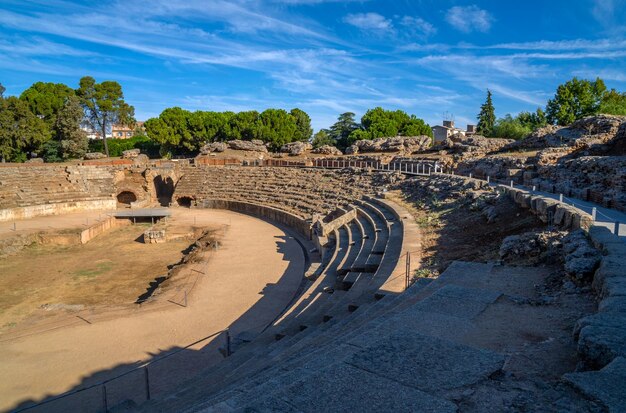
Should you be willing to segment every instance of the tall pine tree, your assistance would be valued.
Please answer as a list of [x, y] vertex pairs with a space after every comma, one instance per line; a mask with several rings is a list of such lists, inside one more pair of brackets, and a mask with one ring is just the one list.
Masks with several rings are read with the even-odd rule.
[[477, 132], [482, 135], [487, 137], [492, 136], [496, 119], [495, 115], [495, 111], [492, 100], [492, 95], [490, 91], [491, 90], [487, 90], [487, 97], [485, 103], [481, 106], [481, 110], [478, 116]]

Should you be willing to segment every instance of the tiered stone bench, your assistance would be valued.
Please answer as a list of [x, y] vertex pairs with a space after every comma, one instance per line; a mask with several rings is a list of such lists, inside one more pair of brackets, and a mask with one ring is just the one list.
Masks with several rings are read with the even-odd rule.
[[43, 215], [54, 215], [74, 211], [90, 209], [106, 209], [115, 208], [115, 201], [112, 197], [114, 190], [113, 172], [109, 167], [87, 166], [40, 166], [0, 167], [0, 221], [28, 218]]

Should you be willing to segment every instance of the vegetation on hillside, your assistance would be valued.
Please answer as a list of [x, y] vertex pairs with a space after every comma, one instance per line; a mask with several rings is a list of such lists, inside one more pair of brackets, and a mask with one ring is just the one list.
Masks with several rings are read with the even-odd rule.
[[321, 146], [320, 142], [337, 146], [339, 149], [344, 149], [358, 140], [400, 136], [415, 136], [424, 135], [432, 137], [433, 136], [431, 127], [423, 120], [400, 110], [393, 111], [384, 109], [380, 107], [376, 107], [367, 111], [361, 119], [361, 123], [355, 122], [355, 114], [351, 112], [347, 112], [339, 115], [338, 120], [328, 129], [321, 130], [322, 135], [316, 135], [316, 141], [314, 141], [314, 146]]
[[[501, 118], [495, 120], [494, 110], [490, 91], [488, 91], [487, 101], [481, 107], [481, 111], [479, 115], [478, 132], [488, 137], [493, 137], [515, 139], [522, 139], [535, 130], [548, 124], [565, 126], [585, 117], [599, 114], [616, 115], [626, 116], [626, 93], [620, 93], [614, 89], [608, 90], [602, 79], [597, 78], [593, 81], [574, 78], [558, 86], [553, 98], [548, 101], [545, 110], [538, 108], [535, 113], [523, 112], [514, 117], [508, 114]], [[491, 120], [496, 121], [491, 125]]]
[[258, 139], [270, 144], [275, 149], [289, 142], [310, 140], [312, 133], [310, 118], [305, 112], [297, 108], [293, 109], [289, 112], [282, 109], [267, 109], [263, 112], [247, 111], [236, 113], [232, 112], [190, 111], [177, 107], [165, 109], [157, 118], [148, 119], [145, 123], [146, 132], [148, 137], [161, 145], [161, 155], [196, 153], [206, 142], [225, 141], [237, 139], [246, 140]]

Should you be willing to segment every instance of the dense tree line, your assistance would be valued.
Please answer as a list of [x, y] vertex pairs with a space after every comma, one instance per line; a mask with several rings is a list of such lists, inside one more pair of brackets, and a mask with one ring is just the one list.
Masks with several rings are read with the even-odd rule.
[[[134, 108], [127, 104], [124, 100], [121, 86], [117, 82], [107, 81], [98, 84], [92, 77], [84, 77], [80, 80], [79, 88], [73, 89], [64, 84], [37, 82], [22, 92], [19, 97], [12, 96], [4, 98], [3, 93], [6, 89], [0, 85], [0, 152], [0, 158], [4, 161], [20, 162], [36, 155], [52, 162], [81, 157], [88, 151], [87, 135], [81, 128], [81, 123], [86, 121], [92, 125], [92, 129], [99, 131], [104, 137], [112, 124], [117, 123], [128, 125], [134, 124]], [[104, 149], [107, 153], [106, 139], [103, 139]]]
[[308, 114], [297, 108], [293, 109], [289, 112], [282, 109], [268, 109], [262, 112], [253, 111], [233, 112], [190, 111], [177, 107], [165, 109], [157, 118], [152, 118], [146, 121], [145, 125], [147, 136], [160, 144], [162, 155], [166, 155], [197, 152], [206, 142], [223, 141], [238, 139], [245, 140], [259, 139], [269, 144], [275, 149], [288, 142], [309, 140], [312, 134], [311, 120]]
[[496, 120], [491, 92], [487, 90], [487, 97], [478, 116], [478, 132], [488, 137], [495, 137], [515, 139], [522, 139], [537, 129], [549, 124], [554, 125], [565, 126], [585, 117], [598, 114], [618, 115], [626, 116], [626, 93], [620, 93], [614, 89], [608, 90], [602, 79], [597, 78], [593, 81], [574, 78], [558, 86], [553, 98], [548, 101], [545, 111], [540, 107], [534, 112], [522, 112], [514, 117], [509, 114]]
[[359, 140], [401, 136], [417, 136], [422, 135], [433, 136], [431, 127], [421, 119], [400, 110], [392, 111], [378, 107], [367, 111], [363, 116], [360, 123], [355, 122], [355, 113], [347, 112], [339, 115], [338, 120], [328, 129], [322, 129], [315, 135], [312, 146], [317, 147], [327, 144], [336, 146], [342, 150]]

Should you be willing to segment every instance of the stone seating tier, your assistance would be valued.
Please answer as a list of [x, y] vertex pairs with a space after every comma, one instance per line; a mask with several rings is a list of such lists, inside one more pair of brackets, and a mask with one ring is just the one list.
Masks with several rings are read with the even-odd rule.
[[90, 166], [46, 166], [44, 167], [12, 167], [0, 168], [0, 208], [4, 209], [47, 204], [94, 200], [98, 199], [109, 198], [113, 195], [114, 182], [111, 168]]
[[[358, 309], [360, 314], [369, 308], [383, 308], [377, 302], [386, 295], [380, 293], [380, 288], [390, 276], [398, 258], [397, 253], [391, 252], [385, 255], [387, 244], [402, 243], [403, 233], [393, 214], [382, 205], [364, 200], [356, 200], [351, 206], [358, 205], [357, 218], [330, 233], [324, 261], [316, 278], [308, 283], [307, 288], [285, 315], [249, 344], [235, 350], [235, 355], [207, 371], [181, 387], [182, 391], [165, 401], [148, 403], [144, 410], [157, 409], [179, 409], [183, 399], [191, 400], [195, 397], [217, 392], [240, 381], [253, 374], [272, 368], [273, 364], [292, 355], [295, 348], [307, 351], [315, 347], [306, 347], [300, 344], [310, 340], [324, 340], [319, 336], [334, 325], [342, 325], [351, 328], [359, 325], [348, 321]], [[377, 263], [370, 272], [359, 270], [354, 272], [353, 267], [362, 265], [375, 259]], [[384, 254], [377, 253], [374, 248], [380, 248]], [[346, 279], [352, 280], [348, 287], [345, 283]], [[327, 288], [332, 288], [334, 292], [328, 293]], [[382, 300], [385, 304], [391, 300]]]
[[354, 181], [355, 177], [347, 174], [341, 174], [331, 171], [311, 169], [265, 167], [267, 168], [229, 166], [224, 168], [206, 167], [191, 167], [183, 168], [183, 175], [176, 187], [174, 198], [189, 197], [199, 202], [205, 199], [218, 199], [246, 201], [265, 204], [285, 209], [292, 213], [306, 218], [315, 213], [327, 213], [366, 194], [374, 193], [374, 189], [369, 175], [360, 176], [357, 185]]

